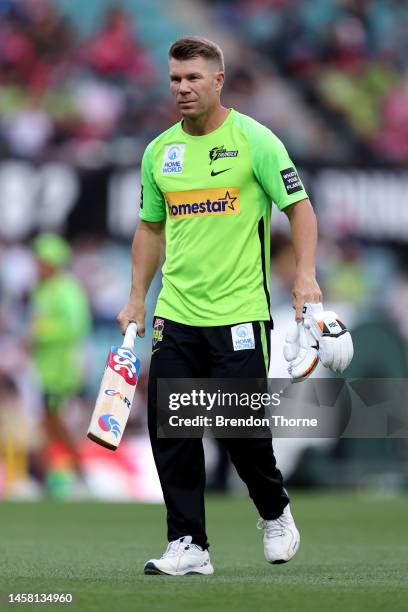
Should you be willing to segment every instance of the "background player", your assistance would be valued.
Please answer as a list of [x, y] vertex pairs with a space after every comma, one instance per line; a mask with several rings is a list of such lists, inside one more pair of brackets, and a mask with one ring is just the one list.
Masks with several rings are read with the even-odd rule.
[[[38, 236], [33, 243], [33, 251], [37, 261], [38, 271], [38, 283], [32, 294], [31, 308], [32, 312], [30, 341], [33, 360], [35, 365], [43, 395], [45, 412], [44, 425], [47, 436], [47, 448], [54, 442], [62, 443], [70, 453], [73, 467], [77, 474], [81, 476], [81, 464], [75, 441], [61, 417], [61, 412], [67, 401], [81, 391], [83, 384], [83, 370], [81, 366], [84, 340], [89, 332], [91, 319], [87, 297], [79, 282], [64, 269], [70, 258], [70, 247], [64, 239], [57, 235], [49, 233]], [[46, 459], [42, 458], [42, 472], [46, 471]]]

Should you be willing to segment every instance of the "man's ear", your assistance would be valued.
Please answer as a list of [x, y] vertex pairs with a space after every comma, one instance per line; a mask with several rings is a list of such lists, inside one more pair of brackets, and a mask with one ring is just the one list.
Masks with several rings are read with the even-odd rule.
[[219, 91], [222, 89], [224, 83], [225, 77], [224, 72], [218, 72], [216, 76], [216, 90]]

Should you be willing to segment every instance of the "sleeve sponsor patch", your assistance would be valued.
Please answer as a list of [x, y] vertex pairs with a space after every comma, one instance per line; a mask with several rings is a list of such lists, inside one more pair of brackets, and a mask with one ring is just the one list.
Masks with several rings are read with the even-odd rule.
[[296, 171], [293, 167], [291, 167], [284, 170], [280, 171], [285, 188], [288, 195], [290, 195], [299, 191], [303, 190], [303, 186], [298, 175]]

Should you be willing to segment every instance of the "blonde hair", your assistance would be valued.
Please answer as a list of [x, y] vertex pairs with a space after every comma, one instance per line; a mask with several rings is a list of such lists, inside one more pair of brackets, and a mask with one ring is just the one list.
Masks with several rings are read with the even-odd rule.
[[217, 44], [210, 40], [202, 37], [194, 36], [178, 38], [170, 47], [169, 52], [169, 58], [173, 58], [181, 61], [200, 57], [217, 62], [220, 71], [225, 71], [224, 57], [221, 49]]

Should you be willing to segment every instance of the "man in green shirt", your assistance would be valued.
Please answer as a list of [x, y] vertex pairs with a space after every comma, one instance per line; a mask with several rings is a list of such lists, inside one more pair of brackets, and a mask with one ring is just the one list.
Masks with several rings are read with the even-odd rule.
[[79, 282], [64, 269], [72, 253], [67, 242], [57, 234], [45, 233], [35, 237], [32, 246], [38, 269], [38, 282], [31, 297], [31, 319], [30, 340], [32, 355], [44, 401], [44, 425], [47, 435], [47, 444], [56, 441], [63, 442], [70, 452], [75, 470], [81, 477], [81, 463], [75, 440], [61, 417], [61, 412], [68, 401], [82, 390], [84, 383], [84, 370], [81, 356], [83, 352], [83, 344], [89, 333], [91, 325], [91, 316], [87, 297]]
[[[169, 50], [171, 92], [183, 119], [148, 144], [142, 162], [142, 197], [139, 223], [132, 246], [132, 289], [128, 303], [117, 317], [123, 332], [130, 321], [136, 321], [140, 335], [144, 335], [145, 315], [144, 300], [151, 281], [165, 254], [163, 282], [155, 313], [148, 405], [150, 438], [167, 508], [168, 546], [163, 556], [146, 562], [145, 573], [181, 575], [189, 573], [213, 574], [205, 528], [204, 497], [205, 475], [202, 439], [164, 439], [156, 437], [157, 379], [179, 377], [259, 378], [268, 376], [270, 354], [269, 266], [271, 205], [273, 200], [289, 217], [297, 266], [292, 295], [297, 320], [301, 321], [304, 302], [317, 303], [321, 301], [321, 292], [315, 278], [315, 254], [317, 235], [315, 215], [293, 163], [281, 141], [268, 129], [251, 118], [221, 106], [220, 95], [224, 79], [224, 63], [221, 48], [206, 39], [191, 37], [177, 40]], [[264, 530], [264, 553], [270, 563], [287, 562], [296, 552], [301, 541], [289, 508], [289, 499], [276, 465], [270, 438], [223, 439], [234, 464], [261, 516], [260, 525]]]

